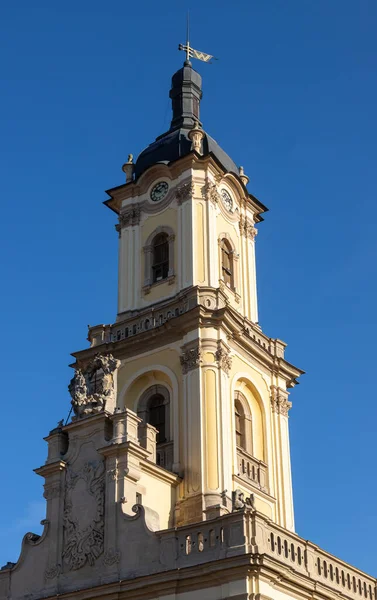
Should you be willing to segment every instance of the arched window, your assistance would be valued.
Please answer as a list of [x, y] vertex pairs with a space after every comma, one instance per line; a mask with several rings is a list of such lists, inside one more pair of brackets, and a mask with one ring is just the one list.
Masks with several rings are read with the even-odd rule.
[[172, 229], [167, 226], [159, 226], [149, 235], [143, 248], [144, 256], [144, 285], [143, 289], [146, 294], [152, 285], [167, 280], [172, 281], [174, 277], [174, 245], [175, 235]]
[[167, 278], [169, 273], [169, 242], [167, 233], [161, 233], [156, 235], [153, 241], [153, 251], [152, 274], [152, 279], [153, 283], [163, 280]]
[[239, 399], [235, 399], [235, 426], [236, 442], [236, 446], [246, 450], [245, 427], [245, 413], [242, 404]]
[[223, 238], [220, 245], [221, 251], [221, 276], [226, 285], [227, 285], [234, 290], [234, 269], [233, 252], [230, 244], [227, 239]]
[[166, 436], [166, 411], [165, 398], [160, 394], [155, 394], [149, 401], [149, 416], [148, 420], [149, 424], [153, 425], [158, 431], [156, 440], [158, 444], [163, 443], [167, 441]]
[[173, 443], [170, 431], [170, 395], [168, 389], [162, 385], [158, 384], [150, 387], [143, 393], [139, 400], [137, 414], [144, 422], [154, 426], [157, 430], [156, 441], [156, 460], [157, 464], [171, 471], [173, 464]]
[[249, 404], [245, 396], [240, 391], [236, 391], [234, 399], [234, 422], [236, 442], [236, 446], [251, 455], [253, 455], [253, 442], [252, 417]]

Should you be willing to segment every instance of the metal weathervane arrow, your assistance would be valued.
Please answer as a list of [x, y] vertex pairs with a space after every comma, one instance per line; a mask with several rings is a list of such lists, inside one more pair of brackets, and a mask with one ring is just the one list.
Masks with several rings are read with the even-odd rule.
[[218, 60], [214, 56], [194, 49], [190, 46], [189, 39], [189, 12], [187, 15], [187, 39], [186, 44], [179, 44], [178, 49], [186, 52], [186, 61], [189, 62], [191, 58], [195, 58], [202, 61], [211, 64], [211, 59]]

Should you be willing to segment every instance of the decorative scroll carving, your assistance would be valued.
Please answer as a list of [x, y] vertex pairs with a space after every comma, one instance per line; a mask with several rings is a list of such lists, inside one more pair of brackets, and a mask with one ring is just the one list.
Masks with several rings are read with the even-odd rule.
[[[75, 473], [71, 469], [67, 469], [66, 492], [63, 521], [64, 525], [64, 546], [63, 557], [70, 570], [78, 570], [87, 563], [93, 567], [95, 560], [104, 552], [104, 485], [105, 473], [103, 461], [95, 464], [87, 462], [79, 472]], [[75, 488], [81, 480], [85, 485], [80, 487], [79, 492]]]
[[274, 386], [271, 386], [271, 393], [270, 400], [271, 404], [272, 412], [276, 412], [277, 414], [281, 414], [284, 416], [288, 416], [289, 409], [292, 407], [292, 403], [288, 399], [288, 393]]
[[245, 498], [245, 494], [240, 489], [236, 489], [236, 490], [232, 492], [232, 511], [242, 510], [247, 507], [255, 511], [255, 505], [254, 494], [249, 494], [251, 495]]
[[77, 369], [68, 387], [72, 400], [73, 409], [77, 418], [85, 417], [105, 410], [106, 404], [114, 395], [114, 378], [113, 373], [120, 363], [111, 354], [105, 355], [97, 354], [89, 365], [84, 371]]
[[57, 564], [52, 566], [47, 567], [44, 574], [45, 580], [48, 580], [56, 578], [60, 574], [61, 570], [61, 564]]
[[109, 548], [105, 553], [103, 560], [104, 565], [107, 566], [111, 566], [115, 564], [119, 563], [121, 554], [120, 551], [118, 551], [112, 548]]
[[124, 227], [139, 225], [141, 216], [141, 207], [138, 205], [134, 205], [128, 208], [123, 212], [119, 214], [119, 224], [121, 228], [126, 228]]
[[230, 370], [232, 366], [232, 357], [230, 356], [230, 352], [228, 351], [224, 348], [220, 347], [216, 352], [215, 357], [216, 360], [219, 364], [220, 368], [224, 370], [224, 372], [228, 375]]
[[60, 494], [60, 489], [61, 489], [59, 484], [55, 484], [57, 485], [52, 485], [45, 488], [43, 495], [46, 500], [50, 500], [59, 496]]
[[186, 374], [187, 372], [200, 366], [202, 353], [199, 345], [194, 348], [187, 349], [183, 351], [182, 355], [180, 356], [180, 360], [183, 374]]
[[220, 200], [220, 195], [217, 189], [217, 185], [210, 182], [207, 182], [204, 187], [203, 190], [203, 194], [205, 199], [212, 202], [216, 205]]
[[248, 238], [254, 240], [257, 234], [258, 234], [258, 230], [254, 227], [253, 223], [242, 215], [241, 214], [239, 224], [240, 234], [243, 235]]
[[188, 182], [176, 188], [175, 192], [178, 204], [181, 204], [193, 196], [195, 191], [195, 186], [193, 182]]
[[291, 407], [292, 407], [292, 403], [291, 402], [287, 400], [282, 398], [280, 402], [280, 413], [285, 416], [288, 416], [288, 413]]

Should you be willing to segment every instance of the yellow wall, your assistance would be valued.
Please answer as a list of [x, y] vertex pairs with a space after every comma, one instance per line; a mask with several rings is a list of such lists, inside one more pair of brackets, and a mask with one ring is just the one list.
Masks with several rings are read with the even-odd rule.
[[[179, 381], [181, 377], [181, 369], [178, 352], [174, 349], [168, 349], [164, 350], [157, 350], [146, 355], [129, 360], [120, 367], [118, 374], [118, 406], [125, 407], [135, 410], [137, 401], [142, 391], [149, 385], [153, 385], [157, 381], [167, 383], [172, 388], [172, 383], [167, 375], [163, 372], [157, 369], [152, 369], [151, 365], [160, 365], [168, 368], [172, 371]], [[135, 374], [144, 369], [148, 371], [141, 375], [129, 386], [130, 381], [134, 378]]]
[[165, 482], [147, 473], [142, 472], [141, 476], [138, 482], [138, 487], [143, 488], [143, 504], [158, 512], [160, 523], [159, 522], [160, 529], [166, 529], [174, 526], [174, 510], [176, 498], [176, 489], [172, 487], [170, 483]]

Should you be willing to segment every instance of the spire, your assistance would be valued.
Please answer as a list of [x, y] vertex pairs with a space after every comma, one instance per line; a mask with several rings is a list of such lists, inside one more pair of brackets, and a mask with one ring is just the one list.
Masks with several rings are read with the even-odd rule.
[[192, 67], [190, 62], [186, 60], [184, 66], [175, 73], [172, 78], [172, 86], [169, 95], [172, 101], [172, 107], [173, 115], [170, 128], [171, 131], [181, 128], [188, 129], [192, 129], [200, 118], [200, 101], [202, 97], [202, 77]]

